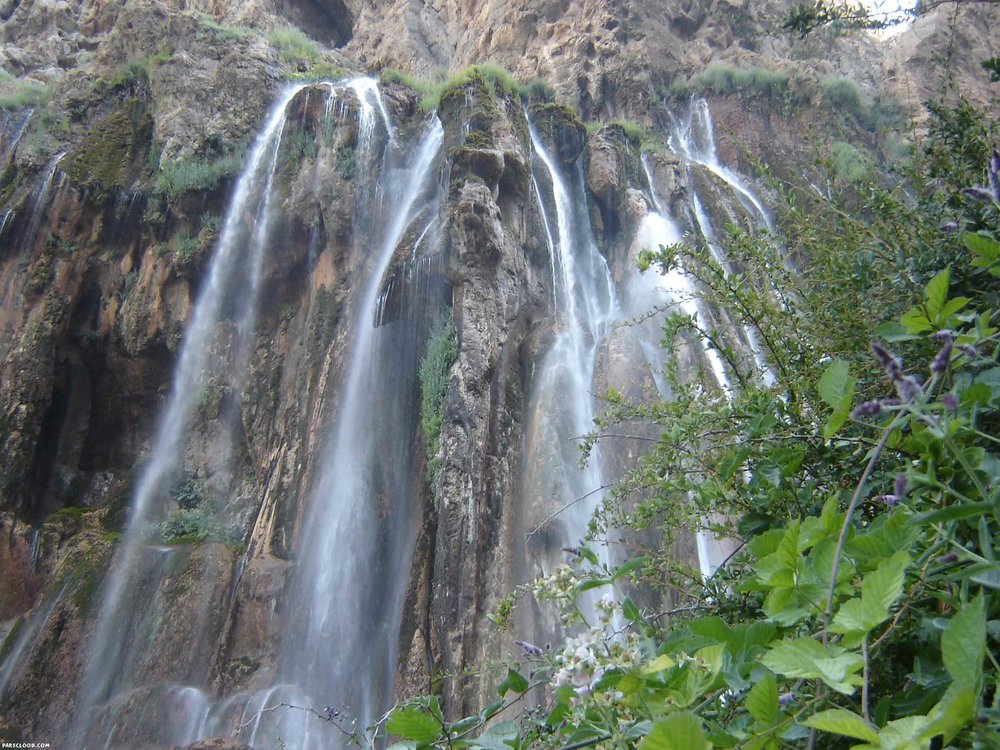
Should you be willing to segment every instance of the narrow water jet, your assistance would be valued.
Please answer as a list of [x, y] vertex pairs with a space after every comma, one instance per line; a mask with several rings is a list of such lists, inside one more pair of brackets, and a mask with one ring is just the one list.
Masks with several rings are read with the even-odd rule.
[[[593, 387], [598, 348], [617, 316], [618, 302], [610, 270], [594, 239], [586, 209], [580, 169], [567, 184], [532, 125], [528, 123], [532, 146], [532, 183], [541, 214], [551, 266], [556, 324], [554, 339], [539, 368], [532, 387], [526, 421], [525, 467], [522, 482], [522, 529], [527, 538], [525, 578], [549, 575], [566, 558], [561, 547], [578, 545], [586, 538], [591, 517], [604, 498], [600, 450], [596, 446], [585, 465], [580, 467], [579, 441], [593, 429], [595, 414]], [[539, 641], [555, 635], [555, 624], [536, 624], [549, 632], [537, 634]], [[611, 564], [610, 549], [603, 545], [596, 551], [602, 563]], [[553, 210], [547, 210], [542, 183], [550, 188]], [[586, 597], [593, 609], [597, 596]]]

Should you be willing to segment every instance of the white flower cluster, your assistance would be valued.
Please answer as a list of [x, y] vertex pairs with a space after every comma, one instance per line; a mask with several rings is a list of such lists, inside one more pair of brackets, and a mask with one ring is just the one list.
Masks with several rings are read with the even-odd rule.
[[[603, 627], [594, 627], [574, 637], [567, 638], [564, 647], [555, 655], [553, 682], [558, 687], [568, 686], [573, 688], [578, 700], [591, 696], [601, 702], [618, 703], [623, 697], [618, 690], [595, 691], [607, 671], [611, 669], [631, 670], [640, 660], [636, 634], [629, 632], [622, 634], [609, 634]], [[617, 609], [617, 604], [608, 597], [604, 597], [597, 604], [601, 619], [605, 624], [611, 621]]]
[[540, 600], [554, 600], [562, 610], [567, 610], [574, 605], [577, 595], [576, 587], [579, 582], [579, 575], [570, 565], [562, 564], [551, 575], [536, 580], [533, 587], [535, 596]]

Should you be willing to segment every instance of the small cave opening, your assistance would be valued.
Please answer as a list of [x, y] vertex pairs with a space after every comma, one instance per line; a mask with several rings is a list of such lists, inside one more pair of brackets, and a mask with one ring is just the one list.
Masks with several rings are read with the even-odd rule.
[[315, 40], [337, 48], [345, 46], [353, 37], [354, 17], [343, 0], [283, 0], [280, 11], [294, 24]]

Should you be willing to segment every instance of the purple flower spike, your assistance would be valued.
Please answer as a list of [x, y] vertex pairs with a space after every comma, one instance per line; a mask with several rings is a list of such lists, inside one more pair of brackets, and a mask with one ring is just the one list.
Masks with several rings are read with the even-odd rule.
[[940, 400], [942, 404], [949, 413], [953, 415], [957, 413], [958, 403], [956, 396], [950, 392], [942, 395]]
[[779, 695], [778, 699], [780, 707], [784, 708], [791, 704], [796, 698], [796, 694], [790, 691]]
[[945, 234], [953, 234], [958, 230], [958, 226], [957, 222], [949, 221], [941, 224], [938, 228], [938, 230]]
[[884, 346], [878, 342], [872, 342], [871, 349], [875, 357], [885, 369], [887, 374], [891, 379], [896, 380], [901, 376], [902, 370], [902, 361]]
[[881, 411], [882, 405], [879, 400], [871, 400], [858, 405], [851, 413], [851, 417], [856, 419], [864, 417], [877, 415]]
[[992, 191], [982, 186], [974, 186], [972, 187], [963, 189], [963, 193], [968, 197], [974, 200], [982, 202], [992, 202], [994, 199], [994, 195]]
[[886, 507], [891, 509], [897, 505], [899, 501], [899, 496], [892, 494], [885, 494], [874, 497], [876, 501], [882, 501], [886, 506]]
[[930, 366], [931, 372], [937, 374], [943, 373], [947, 370], [951, 360], [953, 345], [952, 341], [947, 341], [932, 362]]
[[955, 331], [948, 329], [943, 329], [934, 333], [931, 337], [934, 342], [941, 344], [945, 344], [954, 342], [955, 336]]
[[563, 551], [576, 557], [580, 557], [581, 551], [579, 547], [566, 546], [561, 548]]
[[898, 497], [903, 497], [906, 492], [908, 481], [906, 474], [901, 473], [896, 476], [894, 484], [894, 494]]
[[898, 378], [895, 382], [898, 394], [904, 403], [908, 403], [919, 399], [923, 392], [922, 387], [918, 381], [911, 376], [903, 376]]
[[993, 200], [1000, 205], [1000, 151], [994, 149], [989, 160], [988, 173], [990, 188], [993, 194]]
[[531, 643], [520, 641], [515, 641], [516, 644], [522, 647], [525, 656], [529, 658], [536, 658], [542, 656], [543, 650]]

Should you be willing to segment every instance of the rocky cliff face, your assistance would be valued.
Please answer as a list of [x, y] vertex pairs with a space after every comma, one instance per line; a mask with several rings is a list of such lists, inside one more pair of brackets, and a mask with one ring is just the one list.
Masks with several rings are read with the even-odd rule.
[[[572, 111], [537, 99], [528, 104], [480, 74], [444, 89], [437, 110], [443, 126], [439, 243], [428, 251], [416, 222], [405, 232], [380, 283], [380, 325], [418, 318], [411, 345], [422, 352], [428, 331], [423, 311], [448, 310], [456, 338], [433, 481], [424, 459], [413, 461], [414, 550], [404, 591], [393, 679], [397, 696], [438, 690], [450, 712], [471, 711], [489, 699], [469, 688], [465, 673], [510, 651], [513, 635], [499, 632], [487, 618], [532, 568], [522, 529], [552, 511], [523, 487], [532, 389], [545, 355], [566, 323], [556, 312], [549, 199], [540, 200], [528, 118], [568, 175], [579, 169], [585, 213], [616, 285], [628, 286], [640, 228], [657, 195], [685, 232], [700, 231], [689, 196], [714, 196], [705, 207], [714, 224], [753, 223], [756, 217], [712, 171], [664, 147], [693, 90], [712, 94], [720, 160], [753, 179], [759, 159], [781, 177], [823, 180], [812, 145], [849, 140], [879, 158], [887, 139], [857, 113], [832, 110], [822, 83], [834, 76], [854, 78], [869, 114], [892, 92], [905, 102], [925, 93], [944, 18], [928, 16], [892, 43], [889, 57], [865, 38], [797, 40], [774, 29], [784, 3], [608, 1], [521, 3], [257, 0], [247, 3], [208, 2], [7, 0], [0, 4], [0, 291], [0, 433], [5, 459], [0, 468], [0, 619], [7, 634], [0, 651], [3, 722], [11, 736], [45, 741], [72, 734], [89, 648], [100, 637], [101, 584], [126, 525], [189, 324], [227, 214], [235, 178], [271, 102], [288, 78], [320, 79], [387, 66], [432, 78], [485, 60], [505, 66], [521, 80], [544, 77], [583, 120], [639, 120], [658, 143], [644, 157], [639, 139], [619, 124], [587, 129]], [[177, 473], [157, 496], [176, 526], [150, 528], [142, 563], [130, 572], [129, 659], [118, 667], [118, 691], [92, 733], [122, 747], [165, 746], [204, 738], [174, 733], [172, 710], [197, 712], [267, 686], [282, 660], [282, 636], [301, 609], [291, 593], [305, 525], [351, 350], [351, 327], [371, 260], [358, 219], [363, 182], [358, 96], [346, 95], [329, 107], [328, 86], [306, 86], [290, 103], [274, 170], [272, 222], [247, 373], [236, 379], [223, 368], [206, 373], [194, 404]], [[599, 345], [593, 389], [630, 389], [637, 397], [656, 389], [637, 338], [622, 330]], [[392, 83], [381, 90], [399, 150], [414, 142], [426, 119], [416, 92]], [[976, 27], [997, 20], [995, 8], [962, 9], [956, 34], [989, 52]], [[227, 311], [212, 338], [213, 357], [229, 362], [237, 333]], [[611, 477], [634, 461], [635, 445], [609, 445], [602, 458]], [[953, 70], [969, 82], [985, 79], [977, 61], [954, 55]], [[732, 83], [732, 71], [769, 71], [754, 84]], [[414, 421], [410, 443], [424, 450], [425, 434]], [[302, 27], [311, 40], [284, 31], [289, 23]], [[233, 721], [214, 727], [219, 736], [234, 733]]]

